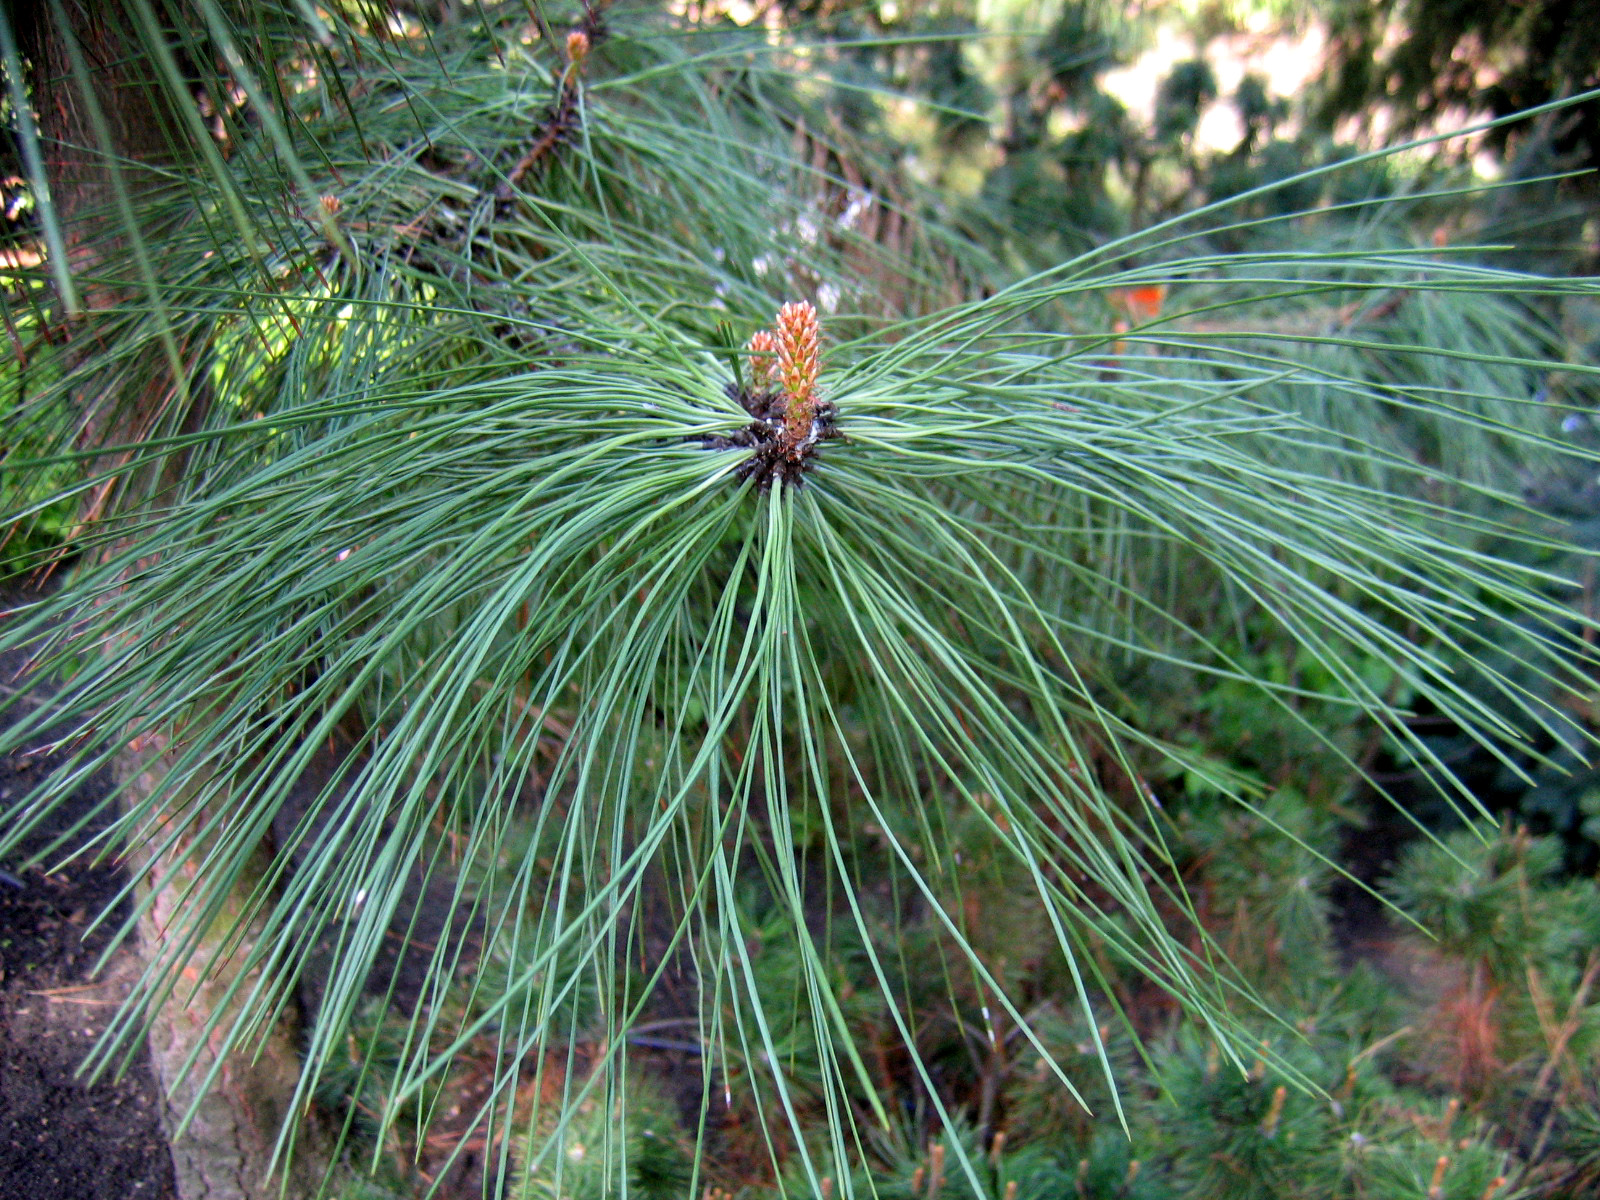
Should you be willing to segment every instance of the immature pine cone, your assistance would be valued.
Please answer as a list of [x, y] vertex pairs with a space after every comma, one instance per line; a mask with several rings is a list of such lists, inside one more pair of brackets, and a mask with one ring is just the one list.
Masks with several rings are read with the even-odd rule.
[[778, 311], [776, 326], [778, 376], [787, 398], [784, 439], [791, 448], [800, 446], [809, 433], [817, 402], [816, 385], [819, 369], [819, 324], [816, 310], [809, 301], [787, 303]]
[[761, 390], [770, 390], [778, 386], [778, 340], [770, 330], [759, 330], [751, 336], [747, 345], [750, 361], [752, 387]]

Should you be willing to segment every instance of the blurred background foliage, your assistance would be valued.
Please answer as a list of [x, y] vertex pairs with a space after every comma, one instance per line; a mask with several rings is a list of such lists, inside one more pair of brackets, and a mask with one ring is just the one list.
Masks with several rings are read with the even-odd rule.
[[[570, 401], [574, 427], [648, 393], [656, 442], [721, 427], [682, 399], [698, 366], [659, 388], [655, 343], [585, 340], [602, 320], [672, 333], [702, 361], [774, 296], [815, 295], [842, 360], [852, 344], [957, 305], [986, 303], [1065, 261], [1083, 279], [1000, 315], [1016, 347], [960, 382], [1025, 406], [1036, 383], [1056, 412], [1223, 394], [1237, 382], [1304, 367], [1270, 402], [1304, 425], [1244, 429], [1252, 460], [1286, 472], [1325, 452], [1327, 475], [1453, 514], [1471, 548], [1544, 574], [1578, 675], [1600, 545], [1598, 299], [1576, 285], [1600, 256], [1600, 28], [1580, 4], [1234, 2], [694, 0], [605, 11], [605, 53], [594, 8], [349, 2], [328, 5], [289, 40], [259, 25], [253, 85], [198, 33], [175, 61], [229, 178], [273, 185], [210, 193], [195, 224], [177, 187], [145, 199], [188, 271], [153, 300], [98, 314], [97, 337], [181, 358], [236, 436], [197, 444], [188, 467], [222, 490], [267, 462], [287, 490], [343, 471], [312, 454], [344, 436], [373, 439], [372, 510], [292, 529], [269, 562], [287, 574], [309, 538], [341, 564], [384, 514], [425, 527], [415, 473], [487, 490], [540, 435], [498, 378], [532, 357], [634, 373], [599, 410]], [[439, 954], [413, 995], [342, 993], [345, 1041], [320, 1036], [315, 1101], [347, 1137], [342, 1195], [407, 1196], [479, 1186], [444, 1169], [474, 1153], [510, 1196], [972, 1195], [996, 1200], [1587, 1196], [1600, 1188], [1600, 798], [1591, 697], [1524, 647], [1556, 635], [1483, 595], [1514, 632], [1445, 663], [1466, 701], [1492, 712], [1509, 687], [1546, 715], [1535, 737], [1498, 753], [1375, 643], [1310, 646], [1217, 563], [1156, 545], [1098, 494], [1063, 514], [1029, 488], [967, 495], [953, 470], [946, 501], [980, 521], [1006, 500], [1027, 520], [1080, 533], [1059, 608], [1093, 630], [1039, 620], [1020, 639], [1075, 651], [1100, 723], [1062, 768], [1104, 790], [1182, 888], [1152, 887], [1149, 915], [1195, 957], [1234, 963], [1237, 1027], [1225, 1038], [1125, 952], [1146, 930], [1087, 882], [1103, 919], [1075, 930], [1069, 971], [1053, 909], [1019, 876], [1005, 796], [872, 721], [884, 707], [848, 662], [815, 664], [841, 722], [820, 766], [785, 744], [767, 747], [790, 776], [917, 778], [924, 804], [775, 803], [702, 924], [678, 925], [685, 880], [664, 867], [642, 894], [666, 898], [603, 954], [549, 914], [585, 904], [581, 819], [567, 750], [587, 713], [568, 693], [522, 694], [511, 747], [471, 747], [470, 779], [517, 782], [490, 838], [441, 807], [433, 819], [472, 948], [468, 987], [442, 986], [459, 964]], [[4, 159], [8, 355], [0, 367], [7, 574], [107, 557], [138, 523], [106, 491], [162, 496], [159, 455], [138, 485], [97, 465], [87, 445], [192, 434], [178, 405], [132, 430], [112, 408], [69, 396], [37, 187], [17, 118], [21, 60], [11, 57]], [[722, 698], [696, 684], [694, 637], [675, 630], [651, 694], [621, 702], [595, 738], [623, 745], [616, 784], [647, 794], [664, 762], [684, 781], [680, 855], [724, 836], [721, 793], [683, 764]], [[405, 656], [378, 658], [354, 738], [374, 754], [417, 672], [475, 618], [465, 595], [445, 595], [409, 630]], [[310, 586], [277, 616], [284, 638], [364, 637], [430, 562], [395, 550], [393, 572], [325, 606]], [[595, 33], [572, 157], [520, 174], [530, 112], [555, 130], [565, 67], [550, 30]], [[825, 862], [843, 829], [851, 862], [822, 894], [789, 897], [767, 855]], [[712, 572], [740, 578], [760, 530], [744, 513], [692, 548]], [[856, 427], [890, 445], [926, 397], [912, 390]], [[289, 136], [317, 147], [317, 190], [282, 186]], [[512, 1012], [553, 1035], [507, 1073]], [[822, 592], [802, 593], [814, 628], [845, 629], [848, 615]], [[1005, 634], [973, 627], [974, 655], [1009, 664]], [[267, 129], [263, 79], [304, 127]], [[503, 217], [524, 177], [540, 192], [537, 218]], [[1006, 566], [1029, 585], [1061, 565], [1020, 554]], [[711, 977], [682, 966], [692, 948], [738, 965]], [[507, 1102], [501, 1125], [463, 1117], [490, 1094]], [[584, 663], [579, 685], [621, 690], [609, 667]], [[1020, 312], [1052, 332], [1035, 362]], [[915, 467], [943, 487], [939, 441]], [[308, 700], [292, 731], [330, 731]], [[1480, 805], [1462, 834], [1456, 780]], [[686, 482], [699, 454], [660, 452]], [[360, 269], [341, 237], [383, 249]], [[452, 425], [451, 396], [487, 418]], [[872, 1117], [848, 1140], [841, 1105]], [[1520, 270], [1546, 271], [1556, 285], [1525, 290]], [[1375, 596], [1332, 571], [1331, 591]], [[1523, 121], [1485, 122], [1576, 97]], [[321, 687], [308, 668], [282, 694]], [[6, 7], [26, 45], [26, 4]]]

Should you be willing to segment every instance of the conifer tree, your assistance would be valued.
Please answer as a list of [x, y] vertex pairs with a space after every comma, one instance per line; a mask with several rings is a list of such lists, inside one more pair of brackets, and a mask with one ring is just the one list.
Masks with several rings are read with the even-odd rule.
[[[66, 721], [65, 766], [5, 815], [0, 857], [86, 777], [116, 771], [111, 841], [138, 874], [149, 969], [97, 1062], [105, 1068], [163, 1012], [193, 1023], [172, 1083], [191, 1115], [295, 1021], [293, 1076], [272, 1115], [274, 1163], [314, 1160], [335, 1193], [369, 1166], [325, 1145], [402, 1146], [419, 1189], [469, 1153], [515, 1195], [698, 1195], [722, 1186], [742, 1130], [776, 1184], [819, 1195], [865, 1192], [863, 1168], [915, 1107], [940, 1130], [932, 1179], [959, 1193], [986, 1195], [997, 1111], [943, 1085], [917, 1034], [938, 1012], [1032, 1056], [1064, 1096], [1100, 1096], [1099, 1120], [1118, 1122], [1106, 971], [1136, 971], [1207, 1029], [1225, 1063], [1248, 1074], [1272, 1006], [1209, 940], [1169, 849], [1160, 790], [1186, 773], [1258, 810], [1252, 789], [1165, 734], [1150, 699], [1197, 679], [1237, 685], [1352, 777], [1365, 764], [1321, 719], [1331, 708], [1425, 762], [1403, 713], [1426, 706], [1505, 758], [1564, 725], [1560, 699], [1582, 686], [1588, 621], [1573, 611], [1553, 532], [1519, 501], [1521, 480], [1582, 456], [1540, 386], [1562, 352], [1547, 313], [1592, 283], [1515, 274], [1410, 238], [1405, 209], [1372, 202], [1358, 224], [1237, 220], [1218, 204], [1027, 275], [961, 227], [828, 107], [848, 57], [795, 31], [623, 6], [227, 4], [221, 0], [124, 0], [108, 27], [163, 107], [164, 154], [131, 156], [110, 116], [120, 101], [67, 2], [44, 10], [65, 55], [47, 65], [8, 6], [5, 75], [46, 256], [7, 311], [33, 351], [8, 472], [12, 523], [71, 500], [77, 517], [59, 590], [6, 620], [0, 647], [28, 646], [60, 691], [48, 714], [19, 713], [7, 749]], [[70, 99], [106, 181], [70, 205], [52, 187], [68, 147], [42, 114]], [[1085, 1059], [1064, 1063], [1027, 998], [1043, 982], [1088, 1031]], [[1235, 630], [1314, 668], [1314, 684], [1240, 658]], [[679, 1057], [674, 1098], [647, 1053], [666, 1027]], [[1232, 222], [1257, 248], [1217, 254], [1206, 234]], [[1445, 795], [1472, 805], [1444, 763], [1431, 762]]]

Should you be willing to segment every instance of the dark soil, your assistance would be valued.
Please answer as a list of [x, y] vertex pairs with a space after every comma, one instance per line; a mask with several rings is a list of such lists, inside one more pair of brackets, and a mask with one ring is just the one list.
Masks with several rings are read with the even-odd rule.
[[[0, 867], [9, 868], [0, 878], [0, 1197], [34, 1200], [164, 1200], [175, 1195], [173, 1167], [162, 1122], [161, 1106], [142, 1048], [119, 1078], [85, 1079], [78, 1070], [139, 971], [135, 953], [123, 947], [96, 971], [118, 921], [89, 928], [115, 899], [124, 881], [115, 865], [76, 861], [54, 871], [16, 866], [89, 814], [106, 793], [98, 780], [80, 791]], [[54, 766], [49, 756], [20, 754], [0, 759], [0, 826], [11, 822], [31, 789]], [[19, 674], [20, 661], [0, 659], [0, 725], [11, 723], [27, 707], [49, 702], [47, 695]], [[95, 817], [74, 838], [80, 847], [105, 824]], [[0, 621], [17, 598], [0, 596]]]

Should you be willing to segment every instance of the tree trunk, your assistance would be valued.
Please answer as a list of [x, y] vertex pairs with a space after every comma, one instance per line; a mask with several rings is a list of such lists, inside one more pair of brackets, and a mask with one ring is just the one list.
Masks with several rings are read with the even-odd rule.
[[[45, 147], [52, 205], [66, 232], [74, 277], [127, 278], [124, 234], [117, 214], [126, 202], [136, 210], [144, 173], [118, 163], [172, 166], [184, 139], [170, 107], [189, 98], [172, 96], [129, 27], [113, 18], [118, 9], [89, 0], [64, 0], [58, 8], [43, 4], [7, 5], [33, 74], [36, 116]], [[269, 1179], [269, 1164], [299, 1076], [298, 1028], [291, 1024], [274, 1029], [261, 1043], [222, 1058], [204, 1033], [209, 1019], [238, 979], [222, 949], [234, 935], [255, 879], [241, 879], [229, 905], [200, 945], [173, 1000], [147, 1015], [151, 1066], [167, 1101], [167, 1124], [181, 1200], [254, 1200], [280, 1196], [280, 1182]], [[83, 428], [88, 445], [129, 442], [148, 435], [174, 381], [152, 370], [152, 384], [137, 396], [83, 398]], [[169, 945], [178, 898], [172, 889], [149, 896], [149, 883], [187, 856], [181, 846], [168, 857], [134, 846], [125, 858], [131, 874], [142, 877], [141, 896], [152, 901], [139, 922], [138, 941], [145, 961], [158, 960]], [[170, 760], [160, 747], [122, 753], [116, 765], [126, 805], [135, 805], [159, 788]], [[69, 327], [68, 366], [96, 352], [95, 313], [109, 311], [127, 298], [117, 288], [84, 286], [84, 319]], [[192, 427], [204, 419], [203, 397], [193, 397], [184, 423]], [[311, 1195], [314, 1183], [290, 1179], [287, 1195]], [[183, 465], [169, 458], [160, 482], [174, 483]], [[76, 84], [86, 70], [92, 80], [93, 101]], [[194, 1110], [181, 1136], [175, 1136], [180, 1122]]]
[[[208, 1040], [205, 1030], [212, 1013], [226, 1006], [228, 989], [239, 982], [237, 971], [222, 954], [238, 935], [246, 900], [260, 878], [258, 871], [239, 881], [229, 901], [190, 959], [175, 995], [148, 1016], [148, 1042], [153, 1073], [166, 1098], [165, 1114], [180, 1197], [185, 1200], [263, 1200], [269, 1197], [312, 1195], [316, 1184], [318, 1130], [309, 1124], [298, 1139], [295, 1173], [285, 1182], [272, 1177], [274, 1143], [290, 1114], [290, 1103], [300, 1070], [295, 1027], [282, 1022], [262, 1039], [220, 1056], [220, 1030]], [[125, 857], [129, 872], [144, 877], [138, 894], [151, 902], [139, 924], [140, 949], [147, 960], [158, 960], [167, 949], [168, 939], [183, 928], [176, 910], [183, 880], [195, 870], [192, 858], [180, 871], [176, 885], [152, 893], [148, 884], [187, 857], [183, 846], [161, 856], [148, 847], [133, 847]], [[115, 772], [127, 788], [125, 803], [135, 805], [158, 788], [171, 759], [164, 751], [148, 749], [121, 754]], [[262, 850], [258, 862], [264, 867], [268, 852]], [[190, 1117], [180, 1136], [178, 1130], [186, 1115]], [[204, 1083], [215, 1072], [210, 1088]]]

